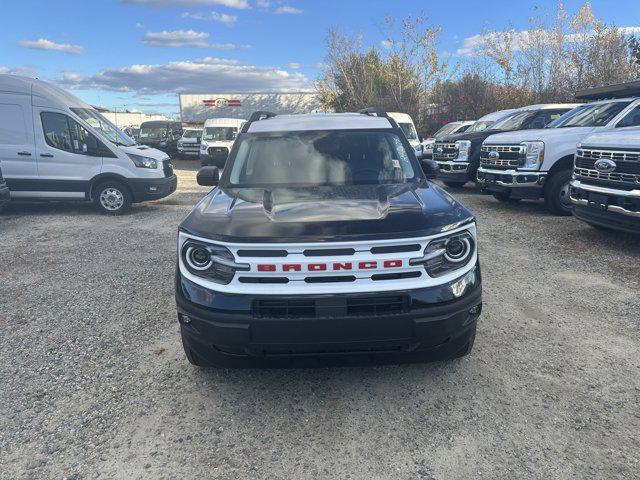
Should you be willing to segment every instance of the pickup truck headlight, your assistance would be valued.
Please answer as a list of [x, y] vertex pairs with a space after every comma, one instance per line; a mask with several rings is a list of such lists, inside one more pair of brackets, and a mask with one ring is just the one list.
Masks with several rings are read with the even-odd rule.
[[234, 276], [236, 271], [248, 271], [250, 267], [246, 264], [236, 263], [232, 253], [225, 246], [187, 239], [182, 245], [180, 255], [181, 262], [191, 274], [207, 279], [220, 284], [226, 284], [230, 283]]
[[461, 268], [467, 265], [474, 257], [476, 247], [476, 243], [474, 233], [470, 230], [465, 230], [450, 235], [432, 240], [425, 249], [423, 257], [411, 259], [410, 264], [413, 265], [423, 264], [428, 275], [432, 277], [438, 277], [450, 272]]
[[463, 140], [459, 141], [456, 141], [455, 144], [458, 150], [458, 155], [455, 161], [468, 161], [471, 148], [471, 141], [467, 140]]
[[538, 170], [542, 164], [544, 160], [544, 150], [545, 146], [543, 142], [539, 141], [532, 142], [524, 142], [520, 144], [524, 150], [524, 164], [518, 169], [525, 170]]
[[139, 155], [128, 153], [129, 158], [131, 159], [137, 168], [156, 169], [158, 164], [156, 160], [152, 158], [146, 157]]

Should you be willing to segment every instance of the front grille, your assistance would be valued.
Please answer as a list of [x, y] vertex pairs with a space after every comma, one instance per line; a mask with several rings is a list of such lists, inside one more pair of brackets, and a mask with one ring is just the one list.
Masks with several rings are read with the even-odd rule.
[[409, 303], [407, 295], [382, 295], [378, 296], [361, 296], [300, 299], [260, 299], [253, 302], [253, 316], [259, 318], [307, 318], [338, 317], [342, 316], [349, 317], [376, 316], [390, 315], [407, 313]]
[[208, 152], [209, 156], [228, 156], [229, 151], [227, 147], [209, 147]]
[[590, 169], [575, 167], [575, 174], [579, 177], [586, 179], [593, 179], [611, 182], [633, 183], [640, 184], [640, 175], [619, 173], [617, 172], [605, 173]]
[[[452, 160], [458, 157], [458, 149], [455, 143], [438, 142], [434, 145], [433, 154], [433, 160], [440, 161]], [[442, 149], [442, 151], [439, 150]]]
[[[513, 169], [522, 166], [524, 158], [523, 157], [524, 152], [522, 147], [519, 145], [484, 145], [481, 147], [480, 158], [480, 164], [483, 166], [498, 169]], [[492, 156], [496, 156], [490, 152], [496, 152], [498, 156], [497, 158], [491, 158]]]
[[166, 159], [164, 160], [163, 161], [163, 170], [164, 174], [167, 178], [172, 176], [174, 171], [173, 166], [170, 159]]
[[188, 152], [199, 152], [200, 148], [200, 144], [191, 143], [187, 143], [187, 144], [181, 144], [183, 151]]
[[[624, 151], [582, 148], [577, 150], [575, 161], [575, 169], [574, 173], [582, 180], [587, 180], [591, 183], [608, 186], [614, 186], [617, 184], [626, 184], [626, 189], [636, 188], [640, 182], [640, 152], [636, 151]], [[596, 169], [595, 164], [600, 160], [612, 160], [615, 164], [615, 168], [610, 172], [603, 172]]]

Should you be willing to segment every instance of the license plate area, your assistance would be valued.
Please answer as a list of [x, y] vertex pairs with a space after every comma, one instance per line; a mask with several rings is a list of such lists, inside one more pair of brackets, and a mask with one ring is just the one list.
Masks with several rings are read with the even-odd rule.
[[484, 175], [484, 179], [486, 183], [495, 183], [498, 178], [498, 175], [489, 173], [485, 173]]
[[588, 199], [590, 205], [596, 207], [606, 209], [608, 206], [609, 200], [608, 196], [603, 194], [595, 193], [590, 192]]

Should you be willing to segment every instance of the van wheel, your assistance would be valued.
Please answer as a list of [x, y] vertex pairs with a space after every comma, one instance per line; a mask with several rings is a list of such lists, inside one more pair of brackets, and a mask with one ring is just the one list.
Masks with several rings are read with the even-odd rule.
[[559, 216], [568, 216], [572, 214], [572, 207], [570, 199], [570, 184], [572, 173], [572, 169], [565, 169], [554, 174], [547, 180], [544, 198], [546, 208], [553, 214]]
[[129, 190], [121, 182], [115, 181], [107, 181], [96, 186], [93, 190], [93, 200], [96, 206], [103, 212], [112, 215], [120, 215], [129, 211], [132, 203], [132, 196]]
[[454, 188], [461, 188], [468, 182], [464, 181], [443, 181], [444, 184], [449, 187]]

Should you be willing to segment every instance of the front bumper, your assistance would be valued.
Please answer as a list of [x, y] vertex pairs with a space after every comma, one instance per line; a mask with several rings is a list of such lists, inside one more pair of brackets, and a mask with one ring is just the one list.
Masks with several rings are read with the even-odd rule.
[[130, 187], [133, 197], [133, 202], [141, 202], [163, 198], [173, 193], [177, 188], [177, 179], [176, 175], [164, 178], [132, 178], [128, 179], [128, 186]]
[[509, 170], [490, 169], [480, 166], [477, 171], [477, 181], [482, 191], [492, 193], [500, 193], [509, 192], [511, 198], [528, 199], [537, 199], [542, 196], [544, 183], [548, 172]]
[[574, 179], [571, 183], [571, 201], [574, 207], [574, 215], [581, 220], [591, 224], [633, 233], [640, 233], [640, 189], [630, 190], [624, 190], [587, 184]]
[[465, 181], [472, 180], [471, 175], [472, 169], [469, 162], [453, 161], [437, 161], [439, 167], [438, 178], [444, 181]]
[[[482, 298], [480, 269], [477, 265], [473, 270], [453, 282], [436, 287], [405, 291], [356, 294], [264, 296], [224, 294], [204, 289], [176, 273], [176, 299], [178, 315], [182, 331], [190, 347], [199, 356], [214, 364], [231, 366], [288, 365], [293, 359], [307, 358], [366, 357], [367, 360], [412, 361], [447, 358], [464, 347], [473, 333], [482, 307]], [[392, 298], [399, 303], [391, 309], [385, 302]]]

